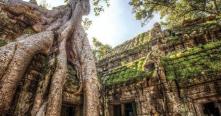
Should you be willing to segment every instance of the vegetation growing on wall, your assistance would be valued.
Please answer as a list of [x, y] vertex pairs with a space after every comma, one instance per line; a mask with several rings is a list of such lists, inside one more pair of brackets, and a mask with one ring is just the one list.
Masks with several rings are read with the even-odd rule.
[[[219, 24], [220, 18], [215, 18], [215, 19], [208, 21], [207, 21], [203, 23], [196, 24], [184, 27], [185, 26], [180, 25], [172, 28], [173, 32], [173, 33], [169, 35], [171, 36], [166, 37], [167, 43], [168, 45], [177, 44], [181, 42], [180, 38], [181, 39], [185, 39], [180, 36], [181, 35], [185, 35], [192, 36], [190, 35], [194, 32], [196, 34], [202, 34], [212, 29], [220, 28], [221, 26], [221, 21]], [[191, 36], [190, 39], [192, 39]]]
[[219, 42], [212, 42], [205, 45], [203, 45], [182, 51], [175, 52], [170, 54], [166, 56], [162, 59], [162, 62], [164, 66], [166, 73], [168, 79], [185, 79], [199, 76], [200, 75], [206, 75], [210, 73], [217, 72], [221, 71], [221, 63], [220, 65], [221, 55], [220, 53], [221, 49], [221, 41], [217, 41]]
[[114, 85], [124, 83], [131, 80], [140, 80], [146, 77], [150, 77], [153, 73], [154, 72], [153, 70], [148, 72], [145, 72], [144, 66], [146, 62], [146, 58], [144, 57], [142, 58], [141, 58], [135, 61], [128, 63], [122, 63], [122, 66], [118, 67], [114, 69], [108, 74], [107, 74], [105, 78], [108, 79], [105, 82], [106, 85]]
[[[220, 40], [215, 42], [212, 42], [192, 48], [188, 48], [185, 50], [170, 53], [166, 56], [162, 58], [162, 62], [166, 71], [166, 75], [168, 79], [185, 79], [195, 77], [201, 75], [205, 75], [209, 73], [218, 72], [216, 71], [221, 71], [221, 65], [219, 65], [220, 60], [221, 56], [218, 52], [221, 50], [221, 44]], [[112, 85], [126, 83], [131, 80], [138, 80], [143, 78], [141, 77], [148, 77], [153, 75], [154, 71], [145, 71], [138, 68], [132, 68], [136, 65], [128, 65], [132, 63], [124, 64], [117, 68], [111, 69], [111, 72], [103, 76], [106, 79], [105, 84], [108, 85]], [[202, 22], [195, 25], [184, 26], [180, 27], [175, 27], [171, 29], [173, 31], [169, 31], [169, 37], [167, 34], [165, 39], [167, 40], [166, 44], [175, 44], [178, 42], [183, 42], [179, 39], [185, 34], [191, 36], [194, 31], [196, 35], [199, 34], [203, 34], [203, 32], [208, 31], [215, 28], [220, 28], [219, 20], [215, 17], [211, 18], [206, 18], [202, 20], [196, 20]], [[109, 63], [113, 61], [120, 62], [124, 61], [126, 56], [130, 56], [130, 53], [139, 53], [138, 50], [150, 49], [148, 48], [150, 47], [149, 42], [150, 38], [148, 32], [139, 35], [133, 40], [128, 41], [113, 49], [112, 56], [108, 56], [101, 60], [108, 60]], [[192, 23], [196, 23], [193, 20]], [[190, 39], [193, 37], [189, 37]], [[135, 61], [131, 64], [135, 63]]]
[[106, 44], [104, 44], [99, 41], [95, 38], [93, 38], [93, 44], [94, 46], [93, 53], [97, 60], [101, 59], [102, 58], [107, 54], [111, 52], [112, 48], [110, 45]]
[[192, 33], [193, 31], [197, 31], [202, 32], [206, 30], [208, 30], [215, 27], [220, 27], [221, 25], [219, 22], [220, 22], [220, 18], [218, 17], [216, 18], [215, 18], [212, 20], [207, 21], [203, 23], [200, 23], [192, 25], [185, 27], [182, 28], [182, 26], [179, 26], [173, 27], [175, 31], [179, 32], [188, 33]]

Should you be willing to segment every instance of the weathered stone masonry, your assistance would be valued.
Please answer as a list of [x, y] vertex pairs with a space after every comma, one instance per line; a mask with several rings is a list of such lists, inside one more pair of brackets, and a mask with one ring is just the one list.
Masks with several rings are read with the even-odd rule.
[[154, 28], [148, 32], [143, 33], [132, 39], [114, 48], [114, 52], [109, 54], [97, 63], [99, 75], [103, 83], [104, 103], [103, 101], [104, 109], [105, 116], [140, 116], [163, 115], [181, 115], [185, 116], [190, 115], [199, 116], [213, 113], [212, 114], [216, 115], [221, 113], [221, 106], [220, 102], [221, 96], [221, 85], [220, 60], [220, 52], [221, 48], [220, 44], [221, 34], [221, 30], [220, 19], [213, 17], [209, 17], [204, 19], [196, 19], [173, 29], [162, 30], [159, 24], [155, 24]]

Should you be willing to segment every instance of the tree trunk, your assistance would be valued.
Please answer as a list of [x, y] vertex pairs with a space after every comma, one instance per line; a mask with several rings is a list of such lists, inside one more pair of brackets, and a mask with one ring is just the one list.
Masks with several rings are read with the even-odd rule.
[[[71, 63], [75, 70], [77, 68], [78, 77], [81, 81], [81, 85], [75, 95], [78, 96], [82, 93], [84, 94], [84, 116], [99, 116], [99, 85], [96, 72], [96, 68], [91, 49], [86, 35], [81, 25], [82, 16], [89, 13], [89, 0], [69, 0], [67, 5], [58, 7], [50, 11], [37, 6], [36, 4], [26, 2], [19, 0], [10, 0], [6, 3], [0, 4], [0, 11], [3, 11], [10, 15], [9, 20], [20, 25], [24, 28], [30, 28], [37, 34], [31, 34], [17, 38], [15, 42], [11, 42], [5, 46], [0, 48], [0, 53], [5, 55], [0, 56], [0, 112], [4, 114], [12, 113], [15, 115], [26, 115], [28, 114], [33, 116], [37, 115], [58, 116], [60, 115], [62, 102], [63, 88], [68, 72], [67, 64]], [[33, 76], [30, 69], [26, 69], [37, 59], [33, 61], [32, 58], [38, 54], [45, 54], [50, 60], [46, 62], [49, 66], [45, 72], [37, 71], [40, 76]], [[18, 33], [15, 35], [23, 35], [23, 33]], [[19, 94], [19, 98], [16, 100], [17, 94]], [[14, 108], [11, 106], [13, 105], [17, 106]], [[34, 89], [29, 89], [34, 86]], [[10, 26], [6, 27], [10, 29]], [[18, 84], [22, 82], [24, 84]]]
[[[1, 85], [0, 92], [0, 111], [4, 110], [8, 110], [12, 101], [18, 82], [21, 81], [23, 75], [30, 61], [35, 54], [40, 53], [44, 53], [49, 49], [52, 44], [53, 40], [52, 41], [53, 35], [53, 33], [51, 32], [44, 32], [37, 34], [21, 40], [17, 42], [12, 43], [5, 46], [15, 46], [15, 50], [14, 53], [13, 58], [8, 66], [6, 71], [4, 75], [1, 80], [0, 85]], [[6, 47], [3, 47], [0, 51], [7, 51]], [[4, 59], [0, 59], [0, 60], [4, 61]]]
[[79, 26], [76, 33], [74, 37], [75, 38], [74, 45], [76, 49], [80, 51], [77, 51], [80, 56], [80, 60], [82, 72], [82, 75], [84, 84], [83, 89], [84, 87], [84, 112], [85, 116], [98, 116], [99, 114], [100, 103], [99, 100], [99, 89], [100, 85], [99, 85], [97, 76], [95, 63], [94, 61], [94, 57], [91, 51], [91, 50], [88, 39], [87, 39], [82, 27], [80, 26]]

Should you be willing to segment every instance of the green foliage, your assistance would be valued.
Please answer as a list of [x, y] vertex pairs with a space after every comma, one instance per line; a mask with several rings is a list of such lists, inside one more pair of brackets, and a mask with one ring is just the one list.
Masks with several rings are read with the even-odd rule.
[[92, 21], [88, 18], [84, 18], [82, 22], [83, 24], [84, 29], [87, 30], [89, 29], [92, 24]]
[[93, 43], [94, 47], [93, 52], [95, 56], [98, 60], [105, 56], [107, 54], [111, 52], [112, 48], [110, 45], [104, 44], [99, 41], [95, 38], [93, 38]]
[[169, 27], [173, 27], [173, 26], [181, 24], [184, 20], [195, 19], [199, 17], [206, 17], [210, 15], [220, 15], [221, 9], [221, 0], [131, 0], [130, 3], [131, 7], [132, 6], [135, 13], [135, 15], [137, 19], [142, 21], [145, 22], [150, 19], [154, 16], [154, 13], [158, 13], [162, 16], [161, 17], [166, 19], [166, 25]]
[[4, 40], [1, 40], [0, 38], [0, 47], [1, 47], [7, 44], [8, 43]]
[[169, 11], [168, 12], [168, 14], [170, 10], [174, 5], [176, 3], [173, 3], [177, 0], [164, 1], [166, 0], [131, 0], [130, 3], [131, 7], [132, 6], [135, 13], [135, 15], [138, 20], [143, 20], [141, 21], [145, 22], [150, 19], [153, 18], [155, 12], [159, 12], [165, 10], [166, 10], [165, 12]]
[[106, 76], [107, 81], [106, 79], [105, 84], [106, 85], [114, 85], [124, 83], [128, 81], [135, 80], [140, 80], [146, 77], [151, 77], [149, 76], [153, 75], [154, 71], [146, 72], [145, 73], [144, 68], [145, 62], [146, 62], [144, 57], [142, 58], [141, 58], [137, 60], [126, 64], [127, 63], [123, 63], [122, 66], [118, 67], [114, 69], [107, 75]]
[[111, 1], [107, 0], [92, 0], [92, 2], [94, 9], [93, 9], [96, 16], [100, 15], [100, 13], [104, 11], [104, 7], [106, 4], [106, 7], [109, 7], [110, 6], [109, 2]]
[[[50, 7], [46, 0], [40, 0], [39, 2], [39, 6], [41, 6], [43, 8], [48, 9]], [[65, 1], [66, 3], [66, 0]]]
[[221, 53], [220, 55], [221, 49], [221, 41], [217, 41], [219, 42], [212, 42], [205, 45], [199, 46], [201, 47], [196, 47], [180, 52], [176, 52], [168, 55], [162, 59], [162, 64], [163, 64], [166, 71], [166, 75], [168, 79], [184, 79], [194, 77], [196, 77], [200, 75], [205, 75], [213, 72], [217, 72], [221, 71], [221, 62], [220, 64], [221, 58]]
[[180, 42], [179, 39], [179, 37], [177, 36], [170, 36], [166, 38], [167, 40], [167, 44], [175, 44], [179, 42]]

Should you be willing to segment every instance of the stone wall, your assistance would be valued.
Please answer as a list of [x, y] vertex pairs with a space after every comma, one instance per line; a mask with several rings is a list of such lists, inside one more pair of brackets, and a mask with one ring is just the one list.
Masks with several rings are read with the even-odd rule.
[[[163, 115], [171, 115], [172, 112], [168, 112], [170, 107], [170, 104], [166, 101], [165, 92], [161, 85], [156, 82], [158, 80], [144, 80], [144, 81], [125, 86], [117, 86], [110, 89], [107, 89], [108, 92], [106, 102], [108, 103], [108, 107], [105, 107], [110, 111], [106, 112], [106, 116], [114, 116], [113, 113], [113, 107], [116, 105], [121, 105], [123, 108], [123, 104], [128, 103], [135, 102], [136, 106], [136, 108], [137, 116], [150, 116], [154, 114]], [[179, 113], [183, 116], [198, 116], [203, 115], [203, 104], [211, 102], [215, 102], [216, 103], [221, 102], [221, 89], [220, 91], [221, 83], [221, 79], [217, 80], [215, 80], [210, 82], [206, 82], [196, 85], [180, 89], [178, 90], [181, 92], [181, 96], [179, 97], [177, 88], [175, 84], [171, 84], [169, 93], [176, 95], [175, 99], [179, 102], [180, 102], [178, 107]]]
[[[118, 84], [114, 84], [110, 86], [104, 86], [103, 90], [104, 96], [104, 112], [106, 116], [114, 116], [114, 112], [115, 106], [120, 106], [122, 116], [126, 115], [125, 114], [125, 103], [136, 103], [136, 112], [137, 116], [165, 115], [172, 116], [170, 115], [181, 116], [203, 116], [205, 107], [210, 103], [215, 104], [219, 109], [220, 114], [221, 112], [221, 101], [220, 103], [221, 95], [221, 90], [220, 88], [221, 84], [221, 80], [219, 72], [197, 75], [193, 77], [181, 80], [179, 79], [169, 80], [165, 71], [165, 67], [161, 64], [161, 60], [166, 54], [166, 56], [173, 52], [186, 51], [197, 46], [201, 46], [211, 42], [219, 42], [221, 38], [221, 29], [220, 22], [216, 22], [211, 24], [206, 28], [201, 28], [208, 24], [206, 21], [200, 23], [200, 25], [195, 25], [192, 28], [191, 25], [185, 25], [182, 29], [180, 26], [179, 30], [161, 30], [160, 26], [157, 23], [152, 30], [148, 32], [149, 40], [142, 49], [136, 50], [136, 46], [133, 51], [132, 54], [125, 52], [124, 57], [120, 57], [120, 55], [114, 55], [111, 57], [109, 56], [98, 62], [98, 71], [102, 81], [106, 80], [106, 76], [110, 74], [110, 72], [120, 65], [122, 61], [127, 62], [131, 62], [137, 58], [140, 58], [141, 55], [146, 57], [145, 71], [147, 72], [154, 68], [156, 74], [149, 77], [144, 77], [140, 80], [129, 80], [124, 83]], [[194, 28], [193, 31], [189, 29]]]

